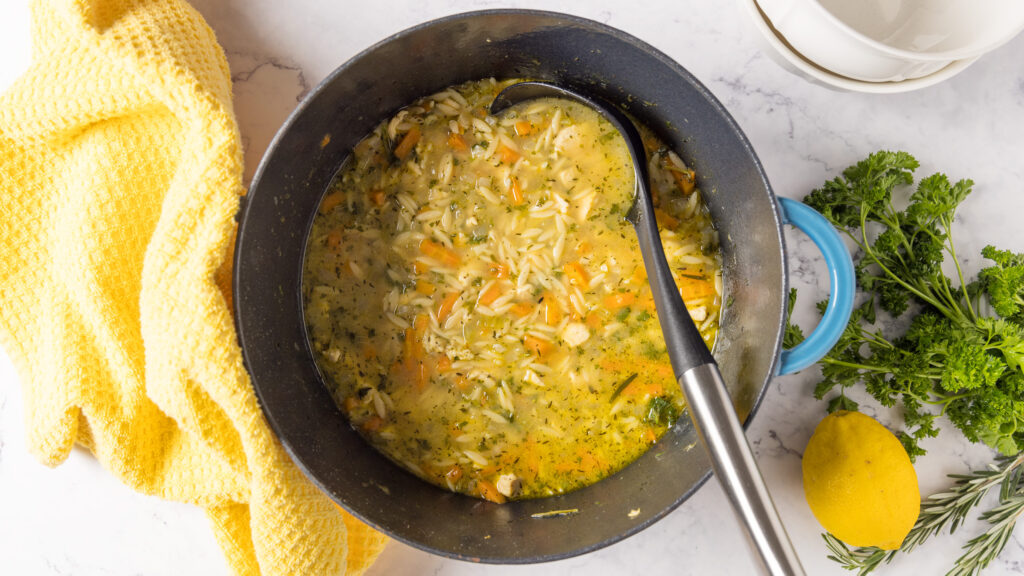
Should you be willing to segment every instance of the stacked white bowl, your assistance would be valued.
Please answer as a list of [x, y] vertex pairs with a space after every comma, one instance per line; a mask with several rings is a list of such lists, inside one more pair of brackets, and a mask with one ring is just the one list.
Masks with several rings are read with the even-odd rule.
[[868, 92], [900, 92], [928, 86], [955, 75], [979, 57], [1009, 41], [1024, 28], [1024, 0], [741, 0], [769, 48], [768, 52], [787, 68], [810, 79], [834, 88]]

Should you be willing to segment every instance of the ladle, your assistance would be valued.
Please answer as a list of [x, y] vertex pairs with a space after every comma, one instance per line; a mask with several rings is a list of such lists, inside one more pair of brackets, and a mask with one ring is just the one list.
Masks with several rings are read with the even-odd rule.
[[521, 102], [546, 97], [569, 99], [591, 107], [609, 121], [623, 136], [634, 164], [636, 187], [634, 202], [625, 217], [635, 229], [672, 367], [687, 402], [691, 418], [710, 456], [712, 467], [732, 505], [759, 553], [765, 567], [772, 576], [804, 576], [804, 571], [775, 508], [747, 441], [716, 363], [688, 312], [667, 262], [654, 215], [654, 208], [650, 191], [647, 158], [641, 137], [631, 120], [613, 105], [554, 84], [543, 82], [523, 82], [509, 85], [497, 95], [490, 107], [491, 114], [496, 115]]

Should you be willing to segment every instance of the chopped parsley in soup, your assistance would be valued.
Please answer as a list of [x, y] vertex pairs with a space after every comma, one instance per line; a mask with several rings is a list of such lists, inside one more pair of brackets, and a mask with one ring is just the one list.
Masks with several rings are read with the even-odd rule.
[[[510, 83], [491, 79], [461, 85], [415, 102], [378, 127], [357, 145], [321, 201], [308, 241], [303, 282], [305, 315], [314, 357], [339, 406], [367, 441], [400, 465], [437, 486], [497, 502], [563, 493], [595, 482], [634, 461], [672, 425], [685, 405], [667, 356], [635, 234], [624, 216], [633, 202], [634, 176], [626, 145], [616, 130], [593, 110], [571, 101], [548, 99], [531, 101], [495, 118], [486, 109], [499, 90]], [[723, 288], [717, 238], [691, 170], [644, 127], [657, 215], [669, 263], [692, 317], [709, 347], [715, 342]]]

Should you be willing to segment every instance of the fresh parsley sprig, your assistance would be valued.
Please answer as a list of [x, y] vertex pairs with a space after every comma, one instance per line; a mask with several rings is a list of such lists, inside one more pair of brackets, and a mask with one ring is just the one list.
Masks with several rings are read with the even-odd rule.
[[[855, 267], [858, 285], [869, 297], [855, 310], [838, 344], [821, 360], [823, 379], [814, 390], [820, 400], [838, 388], [839, 394], [830, 400], [828, 410], [857, 410], [857, 403], [845, 395], [845, 389], [860, 384], [883, 406], [903, 405], [905, 425], [900, 438], [912, 458], [925, 453], [918, 440], [938, 435], [937, 418], [945, 415], [971, 442], [983, 442], [1010, 456], [1024, 448], [1024, 281], [1024, 255], [986, 247], [982, 254], [995, 264], [981, 271], [978, 282], [967, 283], [953, 241], [953, 223], [958, 206], [971, 193], [973, 182], [966, 179], [953, 183], [941, 173], [920, 180], [905, 209], [896, 209], [893, 194], [898, 187], [911, 185], [919, 162], [906, 152], [880, 151], [848, 169], [803, 199], [856, 242], [860, 257]], [[911, 315], [909, 327], [903, 335], [886, 334], [875, 328], [876, 305], [895, 317]], [[948, 257], [957, 271], [955, 284], [942, 271], [942, 262]], [[998, 315], [983, 315], [982, 302], [988, 302]], [[799, 334], [786, 334], [792, 340]]]
[[1011, 535], [1017, 520], [1024, 511], [1024, 454], [1014, 457], [998, 457], [996, 463], [985, 469], [949, 476], [956, 481], [949, 491], [932, 495], [924, 501], [917, 521], [898, 550], [888, 551], [875, 547], [851, 548], [830, 534], [822, 534], [830, 553], [829, 558], [837, 562], [845, 569], [857, 572], [858, 576], [869, 574], [883, 563], [888, 563], [900, 552], [909, 552], [943, 530], [953, 533], [959, 528], [970, 513], [995, 486], [1000, 486], [999, 505], [982, 513], [979, 517], [989, 523], [989, 529], [973, 538], [964, 545], [964, 554], [958, 558], [946, 576], [976, 576], [1001, 552]]

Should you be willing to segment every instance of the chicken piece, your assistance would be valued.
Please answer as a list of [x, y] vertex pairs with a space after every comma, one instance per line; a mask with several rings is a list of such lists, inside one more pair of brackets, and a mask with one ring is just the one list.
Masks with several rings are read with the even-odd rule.
[[577, 322], [568, 324], [562, 332], [562, 338], [570, 347], [576, 347], [582, 344], [590, 338], [590, 332], [586, 325], [582, 323]]
[[502, 474], [498, 479], [495, 485], [499, 493], [509, 498], [516, 496], [519, 492], [522, 484], [520, 479], [515, 474]]

